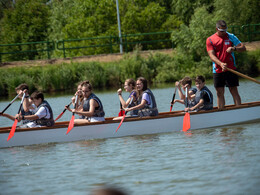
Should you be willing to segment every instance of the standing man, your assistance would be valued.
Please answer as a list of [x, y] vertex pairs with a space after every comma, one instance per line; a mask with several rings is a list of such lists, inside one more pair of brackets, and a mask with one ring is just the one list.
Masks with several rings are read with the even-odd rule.
[[227, 23], [223, 20], [219, 20], [216, 24], [216, 33], [207, 38], [206, 43], [207, 51], [209, 56], [213, 62], [213, 72], [214, 86], [216, 90], [217, 94], [217, 103], [219, 109], [223, 109], [225, 105], [224, 90], [225, 84], [229, 89], [231, 94], [232, 94], [235, 105], [241, 105], [241, 100], [240, 96], [238, 92], [237, 86], [239, 86], [238, 76], [232, 73], [233, 72], [226, 71], [226, 67], [230, 68], [235, 70], [236, 68], [234, 52], [241, 52], [246, 51], [245, 47], [237, 37], [233, 34], [227, 32]]

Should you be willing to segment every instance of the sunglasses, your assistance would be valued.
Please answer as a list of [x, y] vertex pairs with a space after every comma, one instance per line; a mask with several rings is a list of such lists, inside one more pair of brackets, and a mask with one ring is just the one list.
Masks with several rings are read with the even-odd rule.
[[227, 28], [225, 29], [216, 28], [219, 30], [217, 31], [226, 32], [227, 30]]

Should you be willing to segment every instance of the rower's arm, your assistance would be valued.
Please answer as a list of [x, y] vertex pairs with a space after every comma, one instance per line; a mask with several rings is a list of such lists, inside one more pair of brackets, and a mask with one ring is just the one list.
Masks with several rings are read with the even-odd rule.
[[90, 102], [90, 106], [89, 111], [77, 110], [75, 110], [75, 113], [81, 115], [89, 117], [92, 117], [94, 113], [95, 109], [95, 107], [98, 107], [98, 103], [93, 99], [91, 99]]
[[190, 108], [190, 110], [194, 110], [198, 108], [204, 104], [204, 100], [202, 99], [200, 99], [199, 103], [194, 106]]
[[184, 100], [185, 98], [185, 96], [182, 91], [180, 86], [180, 82], [178, 81], [176, 81], [175, 86], [177, 87], [178, 91], [178, 92], [180, 99]]
[[8, 118], [9, 118], [9, 119], [14, 121], [15, 119], [15, 117], [11, 115], [5, 113], [1, 113], [0, 116], [2, 116]]
[[[122, 96], [122, 94], [119, 94], [119, 99], [121, 103], [123, 108], [126, 107], [127, 107], [127, 101], [126, 103]], [[129, 103], [128, 102], [128, 104], [129, 104]]]
[[139, 104], [136, 106], [130, 108], [126, 108], [125, 111], [138, 110], [144, 108], [144, 107], [147, 103], [147, 101], [143, 99], [140, 104]]
[[22, 119], [23, 121], [24, 119], [31, 120], [35, 120], [39, 119], [39, 116], [35, 115], [24, 115]]
[[29, 108], [33, 108], [30, 106], [32, 105], [32, 101], [30, 99], [30, 95], [29, 97], [28, 90], [26, 89], [22, 92], [25, 93], [25, 98], [23, 102], [23, 108], [25, 112], [27, 112], [31, 109]]

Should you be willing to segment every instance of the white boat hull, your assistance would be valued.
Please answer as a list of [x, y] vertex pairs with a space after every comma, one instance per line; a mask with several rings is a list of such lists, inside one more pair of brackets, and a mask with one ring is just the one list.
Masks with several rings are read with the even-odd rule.
[[[31, 129], [17, 129], [12, 139], [7, 141], [10, 129], [10, 127], [6, 128], [0, 128], [0, 148], [8, 147], [29, 145], [45, 143], [62, 142], [67, 142], [83, 140], [98, 139], [120, 137], [126, 136], [150, 134], [165, 133], [175, 131], [181, 131], [182, 129], [184, 113], [180, 111], [169, 113], [162, 113], [156, 117], [137, 119], [132, 118], [125, 120], [119, 130], [115, 133], [120, 121], [113, 121], [110, 119], [104, 122], [91, 123], [86, 125], [77, 125], [66, 135], [68, 124], [68, 122], [58, 122], [54, 128], [46, 128], [48, 127]], [[251, 121], [260, 120], [260, 102], [257, 102], [250, 106], [245, 105], [235, 109], [231, 108], [224, 111], [211, 111], [192, 113], [190, 114], [191, 122], [191, 130], [209, 128], [247, 122]]]

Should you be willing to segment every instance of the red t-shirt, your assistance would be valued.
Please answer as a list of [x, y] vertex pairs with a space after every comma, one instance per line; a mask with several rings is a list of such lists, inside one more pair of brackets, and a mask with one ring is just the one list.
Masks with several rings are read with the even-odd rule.
[[[216, 33], [209, 37], [207, 39], [206, 43], [207, 51], [214, 50], [215, 52], [216, 57], [222, 62], [225, 63], [227, 63], [227, 67], [232, 69], [236, 69], [234, 53], [233, 52], [229, 53], [225, 51], [230, 47], [238, 45], [240, 42], [236, 36], [232, 34], [227, 32], [226, 36], [225, 37], [221, 37]], [[223, 71], [222, 70], [221, 66], [217, 65], [213, 62], [213, 73], [220, 73]]]

